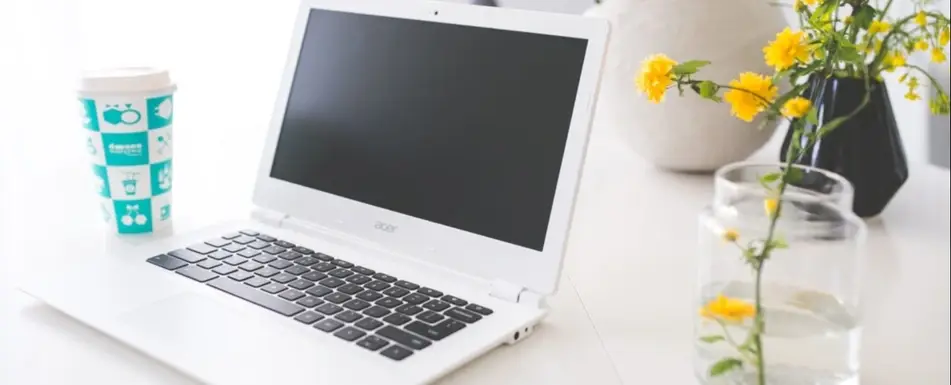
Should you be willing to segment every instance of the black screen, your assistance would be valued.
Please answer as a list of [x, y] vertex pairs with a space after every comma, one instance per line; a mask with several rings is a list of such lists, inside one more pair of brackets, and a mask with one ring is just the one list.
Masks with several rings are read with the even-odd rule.
[[272, 177], [386, 209], [540, 251], [543, 247], [587, 44], [587, 40], [429, 22], [316, 10], [310, 12], [271, 172]]

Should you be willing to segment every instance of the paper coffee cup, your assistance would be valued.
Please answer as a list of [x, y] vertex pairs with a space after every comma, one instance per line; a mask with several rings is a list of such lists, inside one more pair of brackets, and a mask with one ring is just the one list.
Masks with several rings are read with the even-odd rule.
[[170, 226], [172, 218], [172, 151], [173, 95], [176, 87], [165, 70], [150, 68], [118, 68], [84, 73], [78, 93], [78, 100], [82, 113], [82, 123], [86, 133], [86, 151], [92, 163], [91, 168], [99, 195], [102, 218], [120, 234], [150, 233]]

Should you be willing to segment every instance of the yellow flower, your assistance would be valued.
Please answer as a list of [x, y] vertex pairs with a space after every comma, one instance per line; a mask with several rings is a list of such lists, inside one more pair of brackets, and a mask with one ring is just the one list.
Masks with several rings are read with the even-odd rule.
[[808, 99], [801, 97], [796, 97], [789, 100], [783, 105], [782, 112], [783, 115], [789, 118], [800, 118], [806, 115], [809, 111], [811, 107], [811, 103]]
[[919, 39], [921, 40], [916, 41], [914, 47], [916, 50], [920, 51], [924, 51], [928, 50], [929, 46], [928, 42], [923, 39]]
[[783, 31], [776, 35], [776, 39], [763, 49], [766, 64], [774, 67], [777, 71], [781, 71], [794, 65], [796, 61], [805, 62], [809, 59], [809, 49], [804, 39], [804, 32], [800, 31], [794, 32], [787, 27]]
[[920, 11], [916, 14], [915, 21], [919, 26], [924, 27], [926, 26], [928, 22], [926, 13], [924, 11]]
[[774, 198], [768, 198], [764, 200], [764, 210], [769, 218], [771, 218], [776, 214], [778, 207], [778, 200]]
[[942, 30], [939, 34], [939, 45], [942, 46], [948, 45], [951, 40], [951, 27], [946, 27], [946, 28]]
[[899, 83], [901, 83], [903, 84], [907, 79], [909, 75], [909, 73], [903, 73], [898, 79]]
[[931, 60], [935, 63], [942, 63], [947, 60], [946, 56], [942, 49], [940, 47], [936, 47], [932, 49], [931, 54]]
[[796, 0], [794, 3], [794, 10], [798, 12], [799, 11], [803, 9], [807, 6], [813, 6], [817, 4], [818, 0]]
[[707, 303], [700, 311], [702, 316], [708, 318], [732, 322], [739, 322], [749, 318], [754, 317], [756, 313], [755, 306], [747, 302], [737, 299], [727, 297], [720, 294], [714, 299]]
[[737, 230], [730, 228], [732, 229], [727, 229], [723, 232], [722, 237], [725, 241], [730, 242], [735, 242], [739, 238], [739, 234]]
[[897, 51], [887, 54], [885, 58], [886, 67], [886, 71], [890, 72], [894, 72], [896, 68], [902, 67], [906, 65], [906, 59], [904, 55], [900, 52]]
[[883, 43], [881, 40], [873, 39], [872, 40], [866, 43], [863, 48], [866, 53], [871, 54], [880, 51], [882, 47]]
[[885, 21], [875, 20], [869, 25], [867, 33], [870, 35], [873, 35], [879, 33], [886, 33], [891, 29], [891, 25]]
[[904, 96], [907, 100], [914, 101], [920, 100], [922, 98], [913, 90], [909, 90]]
[[660, 103], [663, 99], [667, 88], [674, 83], [671, 73], [672, 68], [678, 63], [663, 54], [656, 54], [649, 57], [643, 61], [640, 71], [635, 81], [638, 89], [641, 93], [646, 94], [649, 100], [655, 103]]
[[773, 85], [771, 77], [749, 72], [741, 73], [739, 78], [731, 81], [728, 85], [734, 88], [724, 93], [724, 100], [731, 104], [731, 114], [744, 121], [751, 122], [756, 115], [767, 107], [767, 103], [772, 103], [775, 98], [778, 91], [777, 87]]
[[853, 16], [849, 15], [844, 19], [844, 23], [847, 25], [853, 24], [852, 23], [854, 19]]

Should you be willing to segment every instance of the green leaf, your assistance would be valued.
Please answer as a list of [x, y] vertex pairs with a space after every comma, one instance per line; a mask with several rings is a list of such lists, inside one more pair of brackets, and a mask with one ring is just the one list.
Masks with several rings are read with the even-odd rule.
[[743, 362], [741, 360], [734, 358], [728, 358], [730, 357], [719, 360], [710, 367], [709, 372], [710, 376], [713, 377], [719, 376], [728, 372], [732, 370], [740, 368], [743, 366]]
[[858, 8], [853, 11], [852, 18], [852, 23], [862, 29], [867, 29], [876, 16], [876, 12], [874, 8], [868, 4], [864, 4]]
[[812, 107], [806, 117], [806, 121], [811, 124], [813, 125], [817, 125], [818, 123], [818, 110], [816, 107]]
[[789, 167], [786, 171], [784, 180], [788, 183], [797, 183], [803, 178], [803, 173], [802, 169], [794, 167]]
[[698, 338], [703, 342], [712, 344], [718, 342], [726, 340], [723, 336], [719, 335], [707, 335], [709, 336], [705, 336]]
[[695, 73], [701, 68], [711, 63], [710, 61], [698, 60], [690, 60], [677, 65], [672, 68], [672, 73], [679, 76], [691, 74]]
[[859, 65], [863, 65], [865, 61], [865, 57], [858, 52], [857, 48], [843, 45], [839, 47], [836, 51], [836, 56], [840, 59], [844, 61], [854, 63]]
[[719, 88], [717, 84], [711, 81], [703, 81], [697, 85], [696, 90], [701, 97], [711, 100], [719, 102], [722, 100], [717, 95]]
[[776, 239], [771, 240], [769, 246], [772, 249], [787, 249], [789, 246], [787, 242], [784, 239], [780, 238], [774, 238]]
[[841, 116], [829, 122], [822, 126], [818, 132], [818, 137], [823, 138], [844, 123], [849, 120], [850, 116]]
[[760, 181], [763, 182], [768, 183], [778, 181], [781, 175], [779, 172], [771, 172], [773, 173], [768, 173], [763, 175], [760, 177]]

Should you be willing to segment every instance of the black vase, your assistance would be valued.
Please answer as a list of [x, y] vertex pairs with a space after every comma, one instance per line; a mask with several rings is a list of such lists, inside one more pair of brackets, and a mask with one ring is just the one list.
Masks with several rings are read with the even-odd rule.
[[[903, 146], [885, 84], [879, 81], [872, 81], [869, 85], [871, 90], [869, 103], [856, 115], [823, 137], [806, 153], [794, 162], [827, 170], [840, 174], [851, 182], [855, 189], [853, 209], [856, 215], [865, 218], [873, 217], [881, 213], [909, 176]], [[861, 103], [866, 94], [866, 84], [864, 79], [846, 78], [824, 78], [816, 76], [809, 80], [809, 86], [804, 94], [818, 109], [818, 126], [806, 123], [804, 133], [815, 132], [823, 125], [839, 117], [852, 113]], [[792, 138], [791, 129], [786, 135], [780, 156], [781, 161], [786, 161], [786, 151]], [[806, 138], [801, 138], [804, 146]]]

